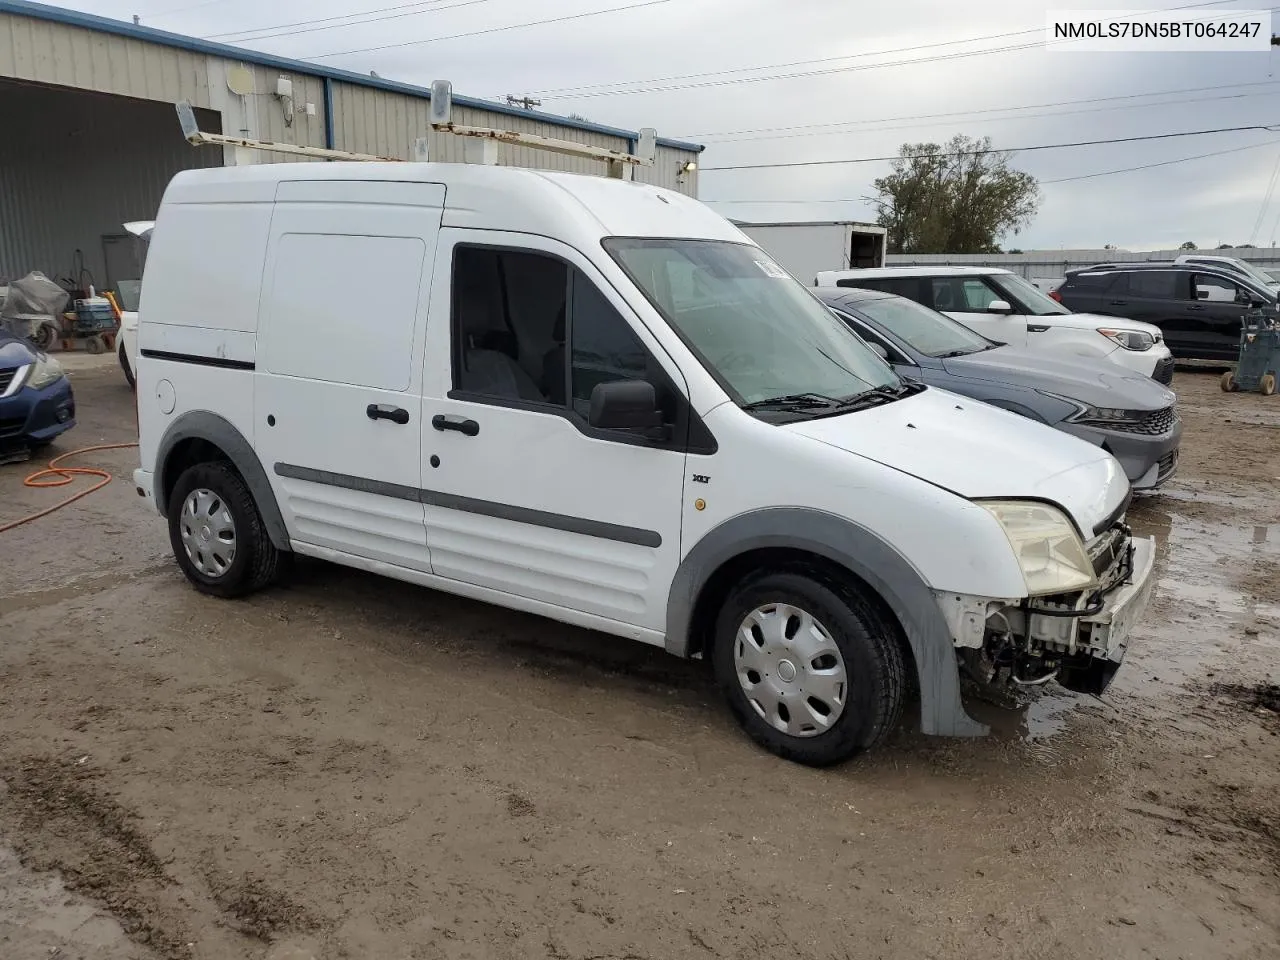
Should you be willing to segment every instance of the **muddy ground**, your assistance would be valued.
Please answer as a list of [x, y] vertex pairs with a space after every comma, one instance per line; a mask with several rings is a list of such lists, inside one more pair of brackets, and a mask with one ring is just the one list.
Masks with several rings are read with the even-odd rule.
[[[996, 731], [984, 741], [932, 741], [905, 728], [881, 751], [836, 770], [812, 771], [764, 755], [736, 731], [703, 666], [669, 659], [663, 652], [323, 564], [303, 563], [290, 585], [239, 603], [197, 596], [170, 561], [163, 522], [144, 508], [128, 482], [134, 450], [90, 455], [122, 479], [74, 506], [0, 537], [0, 958], [128, 959], [528, 958], [895, 958], [1267, 958], [1280, 957], [1280, 721], [1275, 684], [1280, 674], [1280, 397], [1219, 393], [1215, 376], [1180, 372], [1176, 381], [1187, 426], [1181, 474], [1163, 495], [1139, 501], [1131, 518], [1160, 543], [1160, 588], [1113, 690], [1101, 702], [1052, 690], [1017, 711], [972, 706]], [[74, 371], [82, 422], [59, 449], [133, 438], [132, 395], [110, 358], [94, 358]], [[23, 489], [29, 465], [0, 467], [0, 524], [52, 502], [61, 492]]]

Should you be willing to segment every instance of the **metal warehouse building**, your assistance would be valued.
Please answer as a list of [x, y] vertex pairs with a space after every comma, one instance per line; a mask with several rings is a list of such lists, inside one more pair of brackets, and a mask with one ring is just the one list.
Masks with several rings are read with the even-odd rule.
[[[428, 89], [247, 50], [23, 0], [0, 0], [0, 284], [38, 269], [72, 289], [112, 288], [119, 279], [137, 279], [135, 254], [121, 223], [153, 219], [168, 180], [178, 171], [192, 167], [298, 160], [290, 156], [229, 147], [194, 147], [183, 139], [173, 104], [183, 99], [193, 104], [202, 130], [240, 137], [411, 159], [415, 140], [427, 136], [431, 160], [463, 162], [466, 141], [428, 128]], [[454, 95], [452, 118], [458, 124], [493, 127], [634, 153], [639, 133], [505, 106]], [[634, 178], [696, 196], [697, 174], [685, 167], [703, 149], [698, 145], [659, 139], [655, 165], [636, 167]], [[603, 162], [501, 143], [499, 164], [604, 175]]]

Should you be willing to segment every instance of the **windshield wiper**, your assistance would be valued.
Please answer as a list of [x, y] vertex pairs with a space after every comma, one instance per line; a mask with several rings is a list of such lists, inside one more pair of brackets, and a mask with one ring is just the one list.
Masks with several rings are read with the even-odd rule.
[[975, 352], [979, 352], [983, 349], [988, 349], [986, 348], [980, 348], [979, 350], [959, 349], [947, 352], [937, 356], [938, 359], [946, 359], [969, 355]]
[[743, 405], [742, 410], [747, 411], [777, 409], [793, 409], [797, 410], [812, 409], [822, 409], [839, 406], [841, 401], [820, 394], [812, 393], [798, 393], [764, 399]]
[[912, 387], [904, 383], [897, 385], [885, 385], [872, 388], [868, 390], [842, 399], [839, 404], [839, 409], [846, 410], [865, 409], [872, 406], [876, 406], [895, 401], [912, 392]]

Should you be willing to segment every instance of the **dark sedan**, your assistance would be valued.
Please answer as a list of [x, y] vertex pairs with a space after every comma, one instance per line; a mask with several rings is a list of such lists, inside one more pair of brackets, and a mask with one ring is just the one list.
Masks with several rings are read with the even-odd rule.
[[44, 446], [75, 425], [75, 402], [72, 389], [58, 362], [24, 338], [16, 337], [0, 326], [0, 462], [26, 456], [31, 451]]
[[900, 375], [1035, 419], [1103, 447], [1119, 461], [1135, 490], [1151, 490], [1163, 484], [1175, 474], [1182, 429], [1174, 392], [1153, 380], [1106, 361], [1062, 360], [991, 341], [950, 318], [910, 300], [868, 289], [817, 288], [813, 292], [860, 337], [889, 361]]

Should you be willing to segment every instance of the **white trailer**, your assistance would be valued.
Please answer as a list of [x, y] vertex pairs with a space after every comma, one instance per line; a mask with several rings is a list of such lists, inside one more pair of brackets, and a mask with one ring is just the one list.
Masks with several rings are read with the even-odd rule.
[[816, 276], [820, 271], [883, 267], [885, 263], [886, 229], [874, 224], [851, 222], [747, 223], [735, 222], [737, 226], [802, 283], [816, 286]]

